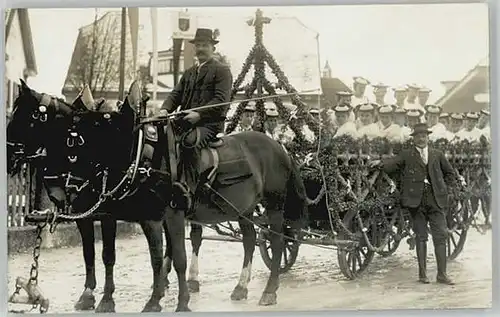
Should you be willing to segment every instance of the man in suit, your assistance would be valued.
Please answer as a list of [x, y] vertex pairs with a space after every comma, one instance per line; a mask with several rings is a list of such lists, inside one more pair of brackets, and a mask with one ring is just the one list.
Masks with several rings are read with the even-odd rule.
[[[232, 75], [228, 66], [214, 58], [215, 46], [218, 42], [210, 29], [198, 28], [194, 39], [189, 41], [195, 45], [195, 50], [199, 63], [185, 71], [179, 82], [162, 105], [160, 115], [172, 112], [180, 106], [180, 110], [188, 111], [178, 121], [181, 135], [182, 158], [185, 187], [181, 188], [186, 195], [193, 195], [198, 184], [197, 158], [200, 149], [207, 146], [209, 142], [215, 139], [218, 134], [223, 132], [226, 115], [229, 109], [232, 84]], [[197, 110], [198, 107], [217, 104], [227, 102], [227, 105]]]
[[413, 222], [413, 229], [416, 235], [416, 248], [419, 271], [419, 283], [429, 284], [426, 272], [427, 239], [428, 241], [427, 224], [430, 224], [437, 266], [437, 282], [442, 284], [453, 285], [453, 281], [446, 275], [447, 243], [448, 232], [445, 212], [448, 206], [448, 196], [447, 185], [457, 182], [458, 176], [454, 169], [441, 151], [428, 147], [429, 140], [428, 136], [431, 132], [425, 123], [419, 123], [415, 125], [412, 134], [414, 145], [402, 151], [396, 157], [373, 161], [369, 165], [381, 167], [388, 174], [398, 174], [401, 178], [401, 206], [409, 209]]

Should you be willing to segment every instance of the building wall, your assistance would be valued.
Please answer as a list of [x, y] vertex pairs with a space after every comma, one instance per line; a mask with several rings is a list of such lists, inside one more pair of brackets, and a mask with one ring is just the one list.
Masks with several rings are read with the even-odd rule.
[[6, 103], [6, 109], [7, 113], [11, 113], [13, 104], [18, 92], [18, 87], [20, 83], [19, 79], [25, 79], [24, 73], [26, 66], [26, 60], [24, 52], [23, 40], [20, 26], [20, 22], [17, 10], [13, 10], [9, 13], [14, 15], [13, 20], [7, 41], [5, 45], [5, 84], [4, 91]]

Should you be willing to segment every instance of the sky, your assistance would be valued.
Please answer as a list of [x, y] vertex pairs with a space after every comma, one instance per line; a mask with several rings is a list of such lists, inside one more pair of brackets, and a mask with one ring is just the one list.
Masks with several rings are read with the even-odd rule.
[[[321, 66], [328, 60], [333, 72], [333, 76], [342, 79], [346, 84], [351, 85], [353, 76], [362, 76], [369, 79], [372, 83], [381, 82], [394, 86], [415, 83], [427, 86], [433, 90], [430, 101], [436, 100], [445, 92], [440, 82], [446, 80], [459, 80], [482, 59], [488, 55], [489, 48], [488, 37], [488, 9], [486, 4], [430, 4], [426, 5], [371, 5], [286, 7], [263, 7], [264, 15], [272, 17], [278, 15], [295, 16], [308, 27], [319, 33], [320, 48], [319, 53]], [[30, 9], [30, 14], [38, 71], [38, 76], [29, 80], [30, 86], [39, 91], [60, 96], [79, 28], [93, 22], [95, 9]], [[219, 8], [189, 9], [223, 18], [229, 15], [243, 19], [253, 16], [256, 8]], [[140, 23], [144, 25], [141, 36], [143, 43], [151, 40], [150, 30], [149, 9], [143, 8], [140, 14]], [[160, 43], [168, 43], [170, 34], [168, 16], [159, 14], [165, 27], [159, 35]], [[100, 8], [98, 13], [103, 14], [107, 9]], [[178, 9], [161, 9], [170, 12]], [[146, 43], [144, 47], [150, 47], [150, 43]]]

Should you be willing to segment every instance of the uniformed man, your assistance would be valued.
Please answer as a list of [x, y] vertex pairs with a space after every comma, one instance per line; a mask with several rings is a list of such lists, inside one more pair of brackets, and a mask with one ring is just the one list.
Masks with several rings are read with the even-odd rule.
[[266, 110], [266, 119], [264, 123], [264, 130], [266, 135], [275, 140], [278, 141], [280, 136], [279, 134], [278, 127], [278, 119], [279, 115], [278, 111], [274, 108], [269, 108], [267, 109]]
[[398, 86], [400, 87], [393, 88], [394, 94], [395, 103], [397, 108], [403, 108], [404, 110], [405, 102], [405, 101], [407, 97], [407, 90], [405, 86]]
[[483, 109], [481, 111], [478, 123], [478, 127], [489, 142], [491, 142], [491, 136], [490, 117], [490, 112], [487, 110]]
[[380, 136], [379, 126], [374, 122], [374, 117], [375, 109], [374, 104], [368, 103], [360, 106], [359, 107], [357, 112], [360, 123], [360, 125], [358, 128], [358, 136], [361, 138], [366, 136], [370, 140]]
[[430, 225], [437, 267], [436, 281], [442, 284], [451, 285], [455, 283], [447, 276], [447, 247], [448, 233], [446, 217], [446, 211], [448, 207], [448, 193], [447, 184], [453, 184], [457, 182], [458, 176], [442, 151], [428, 147], [428, 137], [430, 133], [425, 122], [415, 125], [412, 135], [415, 146], [404, 150], [394, 157], [370, 162], [370, 166], [382, 168], [388, 174], [399, 173], [401, 181], [401, 206], [409, 210], [413, 224], [413, 230], [416, 235], [416, 250], [418, 262], [418, 282], [425, 284], [430, 283], [427, 274], [426, 264], [428, 232], [428, 223]]
[[254, 104], [248, 103], [245, 107], [241, 116], [241, 119], [239, 124], [235, 130], [235, 132], [238, 132], [249, 131], [253, 130], [253, 126], [256, 108]]
[[379, 123], [378, 121], [379, 129], [379, 135], [386, 138], [392, 142], [403, 142], [403, 137], [401, 127], [393, 122], [393, 112], [394, 110], [392, 106], [387, 106], [380, 107], [379, 112]]
[[357, 76], [357, 77], [352, 78], [354, 79], [353, 88], [354, 93], [351, 99], [351, 104], [354, 108], [355, 107], [361, 104], [364, 104], [369, 102], [368, 98], [365, 95], [366, 88], [370, 83], [368, 80], [362, 77]]
[[418, 102], [424, 109], [427, 104], [428, 99], [429, 101], [430, 94], [432, 90], [424, 86], [421, 86], [418, 92]]
[[394, 123], [401, 127], [405, 127], [407, 119], [406, 118], [406, 111], [404, 108], [400, 108], [395, 105], [391, 106], [396, 109], [394, 111], [393, 113]]
[[454, 138], [454, 134], [448, 131], [446, 127], [443, 124], [439, 123], [439, 117], [441, 112], [441, 108], [437, 106], [433, 105], [426, 105], [425, 110], [426, 108], [425, 119], [426, 117], [426, 122], [431, 133], [429, 136], [429, 140], [434, 142], [440, 139], [445, 139], [450, 141]]
[[[333, 108], [328, 110], [329, 120], [330, 118], [331, 124], [333, 125], [333, 129], [338, 127], [338, 123], [336, 120], [335, 110], [334, 109], [339, 105], [347, 105], [347, 106], [352, 108], [352, 93], [345, 91], [340, 91], [336, 93], [337, 103]], [[351, 111], [348, 119], [353, 122], [355, 121], [355, 116], [353, 112]]]
[[406, 141], [411, 137], [411, 133], [415, 125], [419, 123], [422, 123], [422, 120], [423, 112], [415, 109], [406, 112], [406, 117], [407, 123], [406, 127], [402, 128], [402, 130], [403, 140]]
[[482, 136], [482, 132], [481, 130], [477, 128], [477, 125], [479, 117], [477, 113], [471, 112], [466, 114], [466, 116], [464, 128], [463, 128], [455, 134], [457, 138], [463, 140], [467, 140], [470, 142], [479, 141], [481, 134]]
[[404, 106], [406, 110], [415, 110], [413, 109], [424, 111], [424, 109], [417, 101], [417, 99], [419, 92], [420, 87], [416, 84], [409, 84], [407, 88], [407, 98], [405, 102], [405, 106]]
[[453, 113], [451, 114], [450, 115], [450, 132], [454, 133], [455, 134], [459, 132], [462, 129], [463, 125], [464, 118], [462, 114], [458, 113]]
[[[192, 67], [184, 72], [179, 82], [171, 92], [162, 105], [161, 115], [171, 112], [179, 108], [188, 112], [176, 122], [182, 136], [180, 140], [182, 161], [181, 174], [184, 177], [175, 184], [175, 189], [180, 191], [177, 206], [186, 205], [189, 199], [182, 198], [192, 196], [195, 192], [198, 184], [199, 172], [197, 168], [198, 164], [199, 151], [224, 130], [224, 125], [229, 105], [220, 107], [207, 108], [197, 111], [196, 107], [229, 102], [232, 88], [232, 75], [228, 66], [214, 59], [215, 46], [218, 42], [214, 37], [211, 29], [199, 28], [190, 42], [194, 44], [196, 56], [200, 64]], [[211, 87], [211, 89], [204, 89], [204, 87]]]
[[350, 113], [352, 112], [352, 108], [346, 105], [338, 105], [334, 110], [335, 112], [336, 120], [338, 124], [338, 127], [335, 134], [334, 133], [334, 138], [346, 135], [350, 136], [354, 138], [358, 138], [358, 134], [356, 126], [354, 122], [349, 120]]
[[375, 97], [375, 103], [380, 104], [378, 105], [384, 106], [385, 104], [385, 97], [387, 93], [388, 89], [388, 86], [382, 83], [378, 83], [374, 85], [373, 86], [373, 93]]
[[443, 112], [441, 112], [439, 118], [439, 123], [443, 124], [448, 131], [450, 130], [450, 117], [449, 113]]

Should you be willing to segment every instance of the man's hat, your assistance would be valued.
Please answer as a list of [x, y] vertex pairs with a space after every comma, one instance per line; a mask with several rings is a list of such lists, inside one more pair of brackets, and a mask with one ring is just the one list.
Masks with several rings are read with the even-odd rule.
[[352, 93], [345, 91], [340, 91], [336, 92], [337, 95], [343, 97], [348, 97], [353, 95]]
[[369, 103], [364, 103], [366, 104], [361, 104], [357, 106], [357, 111], [360, 112], [371, 112], [375, 110], [375, 109], [374, 105]]
[[420, 117], [425, 113], [419, 109], [411, 109], [406, 112], [406, 115], [409, 117]]
[[196, 31], [194, 39], [189, 41], [190, 43], [194, 43], [198, 41], [208, 41], [212, 43], [212, 44], [216, 44], [220, 42], [214, 38], [214, 35], [212, 30], [210, 29], [202, 28], [198, 28]]
[[483, 109], [482, 108], [481, 113], [485, 115], [490, 116], [490, 111], [486, 110], [487, 109]]
[[442, 112], [442, 109], [439, 107], [435, 105], [427, 105], [424, 107], [427, 113], [438, 114]]
[[439, 117], [440, 118], [449, 118], [450, 117], [449, 113], [443, 112], [442, 112]]
[[400, 86], [393, 88], [394, 92], [405, 92], [407, 90], [406, 86]]
[[256, 108], [254, 104], [250, 104], [250, 103], [246, 105], [244, 109], [244, 111], [251, 112], [255, 112], [256, 110]]
[[432, 90], [424, 86], [422, 86], [421, 88], [420, 86], [419, 93], [428, 93], [432, 92]]
[[380, 107], [378, 111], [380, 115], [381, 114], [392, 114], [394, 111], [393, 107], [389, 105], [385, 105], [385, 106]]
[[353, 79], [356, 84], [365, 85], [369, 85], [370, 83], [370, 81], [364, 78], [359, 76], [355, 76], [354, 78], [353, 76]]
[[267, 109], [266, 114], [267, 117], [278, 117], [279, 115], [278, 111], [276, 109], [272, 108], [271, 109]]
[[394, 109], [394, 114], [406, 114], [407, 112], [404, 108], [396, 107], [395, 111]]
[[333, 109], [335, 110], [333, 111], [338, 112], [349, 112], [351, 109], [352, 108], [346, 105], [339, 105]]
[[372, 85], [373, 87], [378, 89], [382, 88], [386, 88], [389, 86], [384, 84], [384, 83], [379, 82], [379, 83]]
[[433, 132], [429, 130], [427, 124], [425, 123], [416, 123], [414, 127], [412, 133], [409, 135], [414, 136], [418, 134], [423, 133], [429, 134]]
[[463, 120], [464, 118], [462, 114], [458, 113], [453, 113], [449, 116], [453, 119], [458, 120]]
[[466, 118], [469, 119], [478, 119], [479, 117], [480, 116], [476, 113], [474, 112], [470, 112], [466, 114]]

